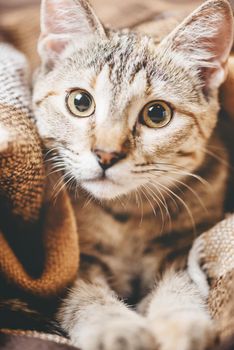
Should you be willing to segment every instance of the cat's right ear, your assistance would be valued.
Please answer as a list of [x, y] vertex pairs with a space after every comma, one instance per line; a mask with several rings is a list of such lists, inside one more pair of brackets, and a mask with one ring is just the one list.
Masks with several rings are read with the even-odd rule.
[[41, 9], [41, 33], [38, 46], [38, 50], [43, 64], [51, 68], [54, 64], [59, 59], [69, 43], [75, 40], [77, 45], [84, 43], [93, 35], [105, 37], [105, 32], [104, 28], [91, 7], [86, 0], [42, 0]]

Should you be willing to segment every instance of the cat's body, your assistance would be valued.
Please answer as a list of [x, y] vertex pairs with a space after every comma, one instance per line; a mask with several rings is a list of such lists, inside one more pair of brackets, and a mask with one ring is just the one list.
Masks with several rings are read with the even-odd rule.
[[[182, 184], [170, 189], [187, 204], [188, 208], [171, 193], [163, 193], [170, 215], [165, 210], [162, 199], [158, 207], [155, 201], [157, 199], [149, 189], [145, 188], [141, 194], [141, 200], [133, 195], [111, 203], [101, 204], [97, 201], [91, 199], [82, 191], [78, 192], [78, 197], [72, 195], [74, 208], [77, 215], [77, 225], [79, 229], [79, 240], [81, 256], [80, 274], [85, 280], [92, 281], [92, 276], [96, 273], [97, 267], [106, 276], [111, 287], [119, 296], [131, 304], [139, 301], [150, 292], [158, 280], [172, 265], [175, 270], [185, 269], [187, 262], [187, 256], [195, 237], [205, 231], [223, 218], [224, 210], [224, 203], [227, 186], [228, 165], [225, 161], [225, 145], [218, 141], [216, 137], [211, 148], [216, 150], [215, 156], [207, 156], [205, 166], [198, 173], [207, 183], [191, 178]], [[215, 198], [219, 198], [218, 202]]]
[[[81, 342], [75, 338], [79, 333], [79, 312], [85, 313], [85, 308], [82, 304], [84, 294], [79, 301], [80, 287], [85, 289], [85, 303], [92, 304], [97, 296], [97, 303], [104, 303], [112, 289], [119, 298], [145, 316], [149, 315], [151, 293], [165, 288], [161, 280], [166, 279], [166, 290], [169, 285], [168, 301], [166, 296], [156, 296], [155, 317], [155, 326], [151, 327], [153, 323], [152, 315], [148, 317], [147, 323], [161, 345], [163, 349], [203, 349], [207, 344], [211, 344], [215, 333], [205, 307], [205, 298], [196, 298], [198, 291], [185, 273], [179, 281], [173, 281], [178, 278], [177, 272], [186, 270], [188, 254], [195, 237], [222, 219], [224, 212], [224, 202], [227, 185], [228, 166], [225, 162], [225, 145], [214, 137], [215, 141], [212, 145], [216, 150], [216, 156], [220, 159], [208, 156], [204, 167], [199, 173], [207, 183], [202, 183], [198, 180], [191, 179], [182, 186], [170, 189], [188, 205], [188, 209], [175, 197], [170, 193], [164, 197], [170, 214], [170, 219], [163, 209], [159, 210], [151, 191], [145, 190], [141, 200], [132, 196], [110, 204], [102, 205], [98, 201], [92, 200], [84, 192], [78, 192], [78, 199], [73, 197], [73, 203], [77, 216], [77, 225], [79, 229], [80, 260], [79, 281], [59, 314], [59, 319], [74, 341]], [[110, 306], [110, 315], [106, 324], [102, 322], [102, 310], [99, 316], [95, 328], [90, 330], [89, 335], [82, 345], [88, 349], [97, 349], [102, 346], [114, 349], [149, 349], [156, 349], [153, 340], [148, 341], [138, 339], [138, 332], [144, 332], [144, 323], [137, 326], [132, 335], [137, 343], [127, 344], [125, 339], [122, 344], [121, 339], [128, 338], [131, 327], [128, 312], [120, 317], [119, 323], [113, 331], [113, 338], [105, 339], [103, 331], [109, 332], [107, 325], [111, 324], [118, 312]], [[180, 299], [179, 288], [184, 294], [183, 283], [188, 287], [191, 300], [188, 306], [184, 306]], [[77, 327], [73, 333], [73, 326], [74, 309], [77, 310]], [[184, 309], [192, 314], [183, 320]], [[103, 300], [98, 300], [98, 295], [103, 288]], [[95, 331], [100, 331], [100, 335], [95, 340]], [[175, 288], [170, 302], [171, 288]], [[181, 321], [181, 328], [175, 325]], [[164, 317], [168, 318], [169, 324], [165, 322]], [[123, 333], [121, 321], [125, 329]], [[108, 285], [111, 290], [105, 290]], [[161, 328], [161, 322], [166, 324]], [[91, 342], [85, 343], [90, 338]], [[94, 314], [96, 309], [94, 304]]]
[[[76, 190], [70, 190], [79, 230], [81, 256], [79, 277], [63, 304], [58, 317], [62, 326], [68, 333], [75, 344], [85, 350], [127, 350], [148, 349], [177, 350], [204, 349], [214, 336], [212, 323], [206, 309], [202, 291], [193, 283], [186, 270], [187, 256], [194, 238], [223, 217], [223, 208], [228, 176], [227, 153], [215, 127], [219, 108], [218, 99], [218, 88], [225, 78], [226, 63], [232, 42], [232, 14], [229, 6], [225, 0], [209, 1], [160, 43], [147, 36], [126, 31], [108, 31], [103, 28], [86, 1], [63, 0], [59, 1], [45, 0], [42, 7], [42, 34], [39, 47], [43, 63], [35, 80], [34, 99], [35, 112], [40, 133], [47, 148], [55, 150], [54, 163], [55, 169], [65, 171], [65, 181], [74, 181]], [[124, 302], [135, 308], [128, 308]]]

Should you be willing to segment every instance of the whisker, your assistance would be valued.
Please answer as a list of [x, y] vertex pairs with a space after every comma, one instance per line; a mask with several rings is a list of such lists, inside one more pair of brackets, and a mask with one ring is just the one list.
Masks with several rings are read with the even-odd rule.
[[[172, 173], [179, 175], [182, 175], [194, 178], [199, 181], [199, 182], [205, 186], [210, 188], [211, 192], [212, 190], [212, 188], [208, 181], [201, 177], [200, 175], [189, 172], [184, 170], [186, 168], [178, 166], [165, 163], [155, 163], [155, 164], [151, 164], [147, 166], [151, 166], [155, 165], [153, 169], [152, 167], [144, 170], [138, 171], [131, 171], [134, 173], [148, 173], [153, 171], [164, 174], [169, 172]], [[159, 166], [162, 165], [169, 167], [166, 169], [164, 169]], [[155, 167], [157, 166], [158, 168]]]
[[64, 176], [66, 175], [62, 174], [62, 176], [58, 179], [57, 183], [55, 183], [53, 187], [53, 191], [56, 191], [58, 186], [60, 186], [60, 184], [64, 182]]
[[178, 196], [175, 192], [171, 190], [167, 187], [161, 184], [159, 184], [157, 185], [163, 188], [167, 190], [165, 191], [169, 191], [172, 195], [173, 196], [183, 205], [187, 212], [190, 218], [192, 225], [194, 233], [196, 233], [196, 225], [193, 217], [192, 212], [184, 200]]
[[156, 216], [156, 212], [154, 207], [147, 194], [147, 191], [144, 185], [142, 185], [141, 190], [146, 199], [151, 207], [153, 212], [154, 216]]
[[229, 168], [231, 168], [231, 166], [227, 161], [223, 159], [219, 156], [211, 151], [210, 151], [206, 148], [200, 146], [200, 148], [205, 154], [209, 155], [214, 158], [214, 159], [218, 161], [222, 164], [228, 167]]
[[59, 168], [52, 171], [47, 174], [46, 173], [46, 177], [48, 177], [56, 173], [62, 172], [66, 169], [64, 166], [63, 168]]
[[200, 204], [203, 209], [208, 213], [208, 210], [204, 203], [199, 196], [195, 190], [193, 190], [193, 188], [184, 182], [181, 181], [177, 179], [175, 179], [171, 177], [166, 175], [166, 177], [170, 178], [172, 182], [174, 182], [178, 183], [188, 189], [194, 196]]
[[[161, 197], [162, 198], [158, 197], [161, 203], [165, 209], [169, 220], [169, 226], [171, 229], [172, 225], [172, 224], [170, 212], [165, 198], [163, 194], [159, 188], [157, 186], [157, 182], [155, 183], [150, 183], [150, 185], [154, 187], [157, 191]], [[178, 208], [176, 201], [175, 203]], [[174, 198], [172, 198], [173, 200], [174, 202]]]
[[[55, 198], [56, 197], [58, 197], [58, 196], [62, 191], [69, 183], [72, 179], [72, 178], [71, 174], [67, 181], [64, 182], [56, 194]], [[68, 174], [65, 174], [65, 178], [66, 177], [70, 174], [66, 173]], [[65, 179], [64, 177], [63, 180]]]
[[84, 209], [88, 207], [91, 202], [92, 202], [93, 198], [91, 194], [87, 193], [87, 198], [83, 206]]
[[47, 151], [44, 155], [44, 159], [47, 158], [50, 153], [57, 152], [57, 150], [58, 152], [57, 147], [53, 147], [55, 148], [52, 148], [48, 150]]
[[[163, 189], [161, 188], [162, 191], [166, 192], [166, 194], [170, 199], [172, 201], [176, 208], [177, 212], [179, 211], [179, 208], [177, 203], [174, 197], [172, 197], [170, 193], [167, 193], [169, 192], [165, 190], [167, 189], [166, 187]], [[151, 184], [157, 189], [159, 189], [155, 186], [158, 186], [159, 188], [160, 184], [161, 183], [159, 183], [154, 180], [155, 181]]]
[[[145, 185], [145, 186], [148, 190], [151, 193], [149, 193], [153, 199], [154, 199], [156, 203], [159, 208], [161, 217], [162, 224], [161, 228], [161, 232], [159, 233], [162, 233], [164, 227], [165, 221], [165, 219], [163, 211], [161, 205], [162, 203], [163, 206], [164, 204], [154, 191], [146, 184]], [[161, 204], [159, 203], [161, 202]]]
[[142, 224], [143, 220], [144, 211], [143, 210], [143, 204], [141, 196], [141, 193], [138, 192], [140, 192], [139, 189], [136, 189], [136, 193], [138, 194], [140, 200], [141, 208], [141, 215], [140, 226]]
[[140, 209], [140, 205], [138, 196], [136, 191], [134, 191], [135, 198], [136, 202], [138, 208]]

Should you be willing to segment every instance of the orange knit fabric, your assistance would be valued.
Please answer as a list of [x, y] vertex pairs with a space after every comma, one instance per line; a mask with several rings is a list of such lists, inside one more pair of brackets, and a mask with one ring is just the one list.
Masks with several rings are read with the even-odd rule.
[[[74, 215], [68, 195], [64, 192], [59, 195], [55, 203], [47, 203], [44, 198], [45, 184], [46, 177], [44, 173], [43, 160], [40, 140], [34, 125], [30, 105], [31, 98], [27, 78], [27, 62], [23, 55], [8, 44], [0, 43], [0, 55], [1, 59], [0, 66], [0, 209], [0, 222], [0, 272], [9, 283], [35, 295], [47, 297], [60, 292], [75, 278], [78, 266], [78, 239]], [[35, 228], [44, 210], [43, 224], [40, 233], [42, 242], [44, 259], [42, 274], [36, 278], [30, 275], [22, 264], [9, 241], [12, 229], [11, 220], [21, 225], [19, 233], [17, 227], [12, 227], [16, 234], [20, 234], [27, 251], [32, 248], [27, 244], [27, 235], [23, 232], [31, 227]], [[35, 234], [32, 230], [31, 235]]]

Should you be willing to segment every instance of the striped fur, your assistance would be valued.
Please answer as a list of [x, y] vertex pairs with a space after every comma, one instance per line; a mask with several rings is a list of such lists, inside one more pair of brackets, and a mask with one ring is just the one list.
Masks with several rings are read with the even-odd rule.
[[[42, 32], [39, 44], [42, 64], [35, 78], [34, 95], [34, 107], [38, 128], [51, 157], [52, 171], [60, 171], [70, 192], [77, 218], [80, 238], [81, 258], [79, 278], [63, 303], [57, 318], [74, 343], [85, 350], [156, 349], [202, 350], [213, 340], [215, 333], [203, 299], [185, 270], [187, 254], [195, 237], [222, 218], [228, 172], [228, 159], [227, 152], [216, 127], [219, 109], [218, 88], [225, 78], [226, 64], [232, 43], [232, 13], [226, 0], [208, 1], [159, 43], [155, 39], [137, 31], [104, 29], [86, 1], [59, 0], [44, 0], [42, 8]], [[144, 105], [154, 99], [167, 101], [175, 112], [170, 124], [163, 128], [155, 130], [139, 124], [139, 114]], [[66, 108], [65, 95], [74, 88], [86, 89], [95, 98], [96, 110], [90, 118], [79, 119], [71, 115]], [[106, 171], [107, 178], [101, 181], [102, 171], [92, 151], [97, 148], [109, 152], [125, 152], [125, 158]]]

